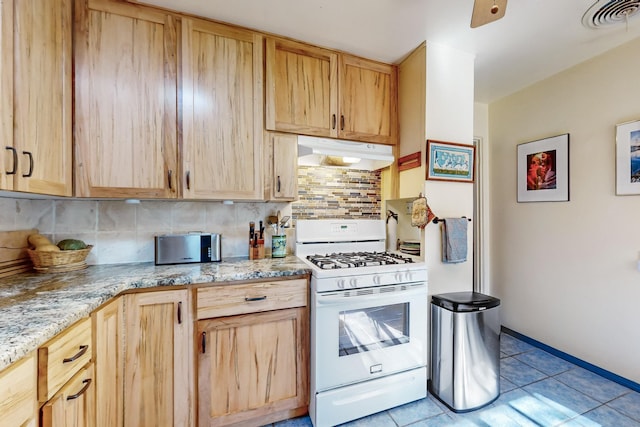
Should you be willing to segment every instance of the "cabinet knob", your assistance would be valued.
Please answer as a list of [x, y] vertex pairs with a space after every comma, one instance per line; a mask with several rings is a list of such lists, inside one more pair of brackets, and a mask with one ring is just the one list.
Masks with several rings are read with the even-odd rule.
[[172, 190], [172, 170], [168, 170], [168, 186], [169, 190]]
[[281, 179], [279, 175], [278, 174], [277, 179], [276, 192], [278, 192], [278, 194], [281, 190]]
[[202, 332], [201, 337], [201, 341], [202, 353], [205, 354], [206, 352], [206, 332]]
[[189, 191], [190, 189], [190, 171], [187, 171], [186, 174], [186, 186]]
[[179, 324], [182, 324], [182, 302], [178, 302], [177, 313], [177, 319]]
[[341, 115], [341, 130], [344, 131], [345, 125], [345, 120], [344, 115]]
[[333, 114], [332, 117], [332, 129], [336, 129], [336, 114]]

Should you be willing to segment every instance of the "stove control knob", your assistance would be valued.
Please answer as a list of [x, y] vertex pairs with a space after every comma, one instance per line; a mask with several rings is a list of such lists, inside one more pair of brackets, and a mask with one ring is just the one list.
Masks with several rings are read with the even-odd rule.
[[395, 278], [398, 283], [402, 282], [402, 274], [401, 272], [398, 272], [395, 274]]
[[345, 280], [343, 279], [339, 279], [338, 278], [337, 283], [338, 288], [343, 289], [344, 289], [345, 285]]
[[376, 274], [373, 278], [373, 283], [376, 285], [380, 285], [381, 283], [381, 277], [377, 275]]
[[357, 280], [356, 278], [352, 278], [352, 280], [351, 278], [349, 284], [351, 288], [356, 288], [357, 286]]
[[406, 277], [407, 281], [413, 281], [413, 275], [411, 271], [409, 271], [406, 273]]

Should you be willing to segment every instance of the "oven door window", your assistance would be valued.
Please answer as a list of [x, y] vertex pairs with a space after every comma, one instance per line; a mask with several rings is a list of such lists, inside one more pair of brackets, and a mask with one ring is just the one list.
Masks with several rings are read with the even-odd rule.
[[407, 343], [409, 342], [409, 303], [400, 303], [352, 310], [339, 311], [339, 356], [341, 357]]

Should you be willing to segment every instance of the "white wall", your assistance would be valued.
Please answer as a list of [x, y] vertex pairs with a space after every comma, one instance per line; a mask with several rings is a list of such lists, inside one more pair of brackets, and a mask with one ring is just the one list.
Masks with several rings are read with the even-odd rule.
[[[491, 217], [491, 279], [493, 292], [502, 299], [502, 319], [505, 326], [579, 358], [637, 382], [640, 378], [638, 359], [640, 344], [638, 329], [640, 324], [640, 273], [636, 269], [640, 240], [640, 196], [615, 196], [615, 124], [640, 119], [640, 54], [640, 38], [627, 44], [489, 105]], [[570, 133], [570, 202], [516, 203], [516, 148], [517, 144], [564, 133]]]
[[[421, 193], [427, 197], [429, 205], [439, 218], [468, 216], [473, 217], [473, 185], [469, 183], [433, 181], [425, 181], [426, 167], [426, 139], [472, 144], [474, 135], [474, 55], [430, 42], [426, 42], [409, 55], [399, 67], [400, 146], [411, 148], [401, 151], [405, 155], [420, 150], [422, 154], [422, 167], [400, 172], [399, 198], [416, 198]], [[446, 292], [469, 291], [473, 289], [473, 231], [474, 223], [470, 221], [468, 232], [468, 257], [466, 262], [455, 264], [442, 264], [442, 241], [440, 225], [429, 223], [420, 235], [423, 243], [422, 252], [429, 271], [429, 294], [437, 294]]]
[[[427, 42], [426, 59], [426, 139], [471, 144], [473, 143], [474, 91], [474, 56], [465, 52]], [[425, 228], [425, 258], [429, 271], [429, 294], [472, 290], [473, 284], [472, 241], [474, 221], [468, 227], [468, 261], [457, 264], [442, 264], [442, 242], [440, 225], [430, 224]], [[424, 192], [435, 215], [441, 218], [466, 216], [472, 219], [473, 213], [473, 185], [469, 183], [443, 182], [428, 180], [424, 182]]]
[[474, 276], [478, 283], [474, 283], [476, 290], [491, 295], [492, 291], [490, 276], [490, 238], [490, 190], [489, 179], [490, 173], [489, 160], [490, 156], [489, 118], [488, 104], [474, 103], [474, 139], [479, 140], [476, 149], [476, 187], [476, 211], [474, 230], [475, 252], [474, 269], [478, 269]]

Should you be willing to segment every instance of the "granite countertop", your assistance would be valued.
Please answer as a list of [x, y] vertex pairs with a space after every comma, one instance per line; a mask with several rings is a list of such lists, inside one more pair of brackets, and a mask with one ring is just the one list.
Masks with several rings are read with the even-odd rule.
[[223, 282], [302, 275], [312, 272], [307, 265], [295, 256], [288, 256], [284, 258], [255, 260], [239, 259], [225, 259], [219, 263], [156, 266], [152, 263], [108, 265], [91, 266], [84, 270], [65, 273], [45, 274], [27, 273], [5, 278], [0, 281], [0, 371], [29, 353], [80, 319], [86, 317], [98, 307], [123, 291], [164, 286], [176, 286], [200, 283]]

